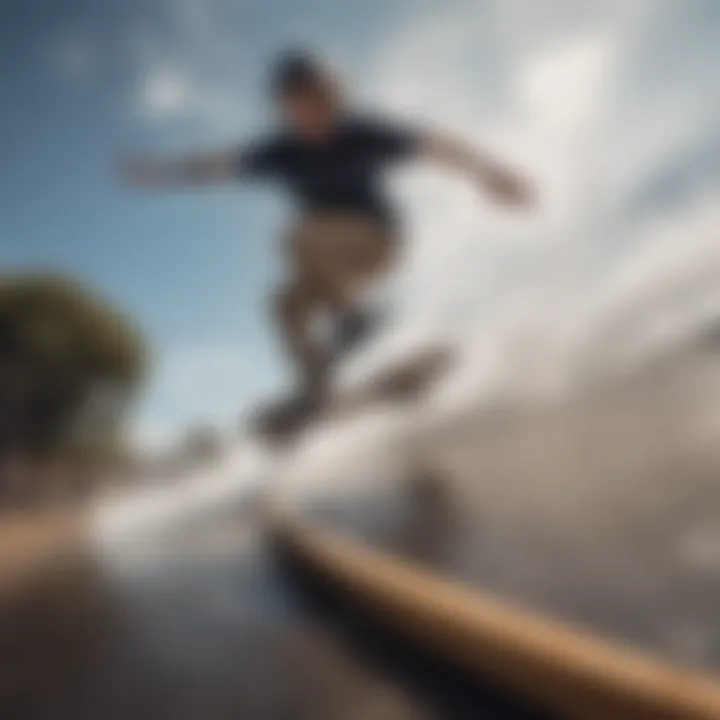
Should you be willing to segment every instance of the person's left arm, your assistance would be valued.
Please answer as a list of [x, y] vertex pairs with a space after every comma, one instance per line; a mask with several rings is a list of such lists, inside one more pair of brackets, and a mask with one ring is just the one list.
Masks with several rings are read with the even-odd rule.
[[450, 168], [465, 173], [478, 182], [488, 196], [494, 201], [500, 204], [527, 207], [534, 203], [534, 189], [529, 180], [483, 151], [448, 136], [431, 133], [424, 133], [419, 135], [417, 142], [417, 151], [419, 155]]
[[453, 137], [433, 132], [419, 131], [399, 124], [378, 122], [374, 127], [376, 137], [380, 144], [380, 152], [383, 157], [394, 160], [419, 157], [463, 173], [478, 183], [486, 194], [497, 203], [518, 206], [531, 206], [534, 201], [534, 190], [532, 184], [525, 178], [485, 152]]

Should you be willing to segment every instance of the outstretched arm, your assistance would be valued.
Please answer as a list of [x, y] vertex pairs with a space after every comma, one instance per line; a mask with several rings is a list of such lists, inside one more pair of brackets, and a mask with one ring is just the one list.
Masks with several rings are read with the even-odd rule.
[[484, 153], [464, 143], [442, 135], [431, 134], [421, 138], [421, 154], [450, 168], [461, 170], [477, 180], [492, 200], [505, 205], [530, 206], [534, 203], [534, 194], [532, 185], [529, 181]]
[[232, 152], [201, 154], [175, 158], [132, 156], [122, 159], [120, 165], [121, 176], [132, 186], [154, 188], [230, 183], [235, 177], [236, 173], [237, 154]]

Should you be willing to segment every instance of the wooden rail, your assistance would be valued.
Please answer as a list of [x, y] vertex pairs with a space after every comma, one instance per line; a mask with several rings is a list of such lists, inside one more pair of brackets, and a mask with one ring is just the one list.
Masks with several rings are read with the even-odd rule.
[[455, 664], [543, 708], [566, 718], [594, 720], [720, 720], [720, 679], [670, 666], [653, 657], [591, 635], [436, 576], [408, 562], [373, 551], [337, 533], [316, 527], [284, 512], [276, 512], [271, 521], [273, 535], [285, 552], [321, 575], [381, 618], [382, 622]]

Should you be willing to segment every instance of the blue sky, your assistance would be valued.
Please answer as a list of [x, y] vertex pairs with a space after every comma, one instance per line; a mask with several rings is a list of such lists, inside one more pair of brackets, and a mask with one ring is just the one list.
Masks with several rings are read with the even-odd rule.
[[581, 247], [593, 249], [592, 268], [604, 267], [636, 243], [634, 225], [673, 208], [682, 215], [700, 202], [713, 204], [718, 177], [720, 98], [717, 81], [720, 11], [715, 0], [436, 0], [370, 0], [365, 2], [265, 0], [4, 0], [0, 28], [0, 260], [4, 269], [51, 268], [68, 272], [93, 284], [137, 319], [153, 342], [157, 365], [138, 414], [138, 433], [148, 442], [201, 420], [231, 421], [254, 399], [282, 382], [283, 370], [265, 314], [264, 299], [278, 272], [273, 244], [286, 215], [282, 200], [263, 188], [234, 188], [144, 196], [121, 188], [114, 175], [115, 157], [124, 150], [164, 150], [233, 145], [265, 125], [269, 118], [261, 93], [264, 64], [280, 48], [297, 43], [315, 45], [336, 62], [360, 96], [391, 111], [448, 128], [491, 147], [532, 174], [543, 189], [543, 209], [531, 223], [504, 218], [482, 204], [468, 184], [422, 171], [394, 182], [401, 205], [408, 210], [414, 248], [399, 286], [399, 305], [410, 325], [483, 318], [521, 285], [516, 278], [543, 261], [576, 278], [570, 257]]

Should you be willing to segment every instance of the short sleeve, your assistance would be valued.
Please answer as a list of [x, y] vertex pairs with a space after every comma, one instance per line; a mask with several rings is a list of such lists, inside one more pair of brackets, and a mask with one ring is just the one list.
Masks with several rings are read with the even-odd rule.
[[239, 178], [261, 178], [271, 176], [277, 173], [281, 170], [283, 158], [283, 152], [281, 144], [276, 140], [267, 140], [243, 146], [237, 150], [234, 162], [234, 175]]
[[418, 154], [421, 142], [419, 132], [410, 126], [400, 123], [383, 120], [374, 120], [365, 124], [365, 133], [378, 159], [385, 161], [399, 161], [411, 158]]

